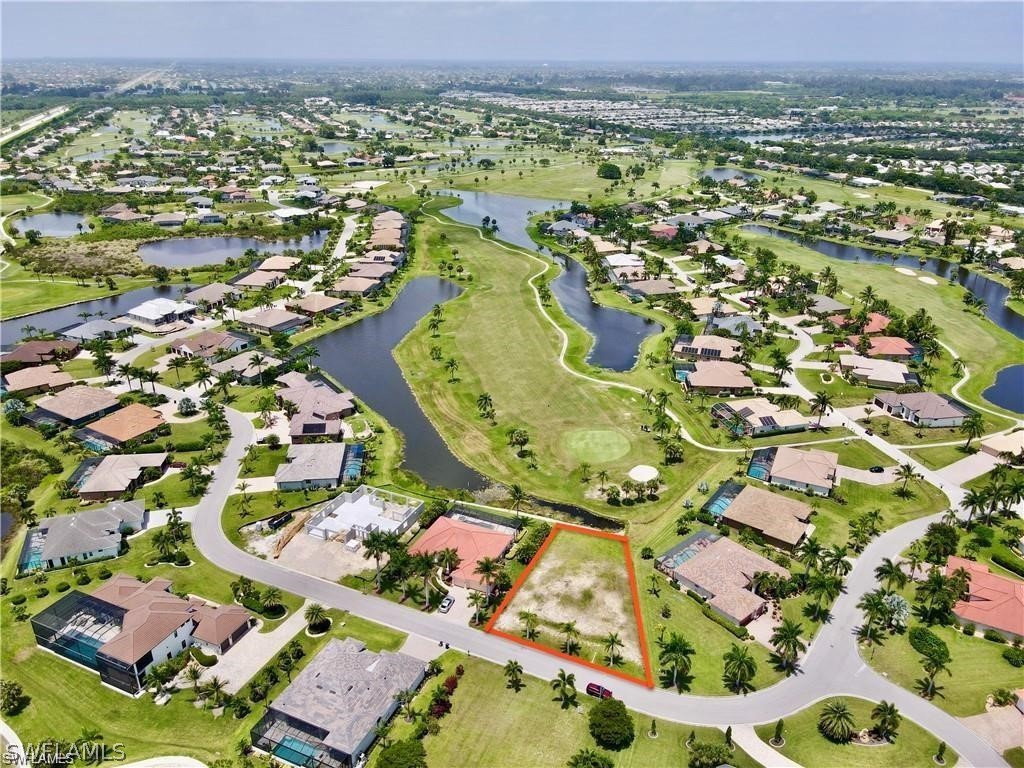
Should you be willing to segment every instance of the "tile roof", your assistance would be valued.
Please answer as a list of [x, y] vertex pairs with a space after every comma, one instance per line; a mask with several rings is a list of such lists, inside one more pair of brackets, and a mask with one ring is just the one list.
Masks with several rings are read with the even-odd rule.
[[159, 427], [165, 423], [163, 416], [156, 410], [140, 403], [132, 403], [88, 425], [88, 430], [112, 439], [120, 443], [135, 439]]
[[815, 449], [799, 449], [787, 446], [779, 446], [777, 450], [770, 471], [771, 479], [782, 479], [812, 485], [830, 488], [834, 485], [838, 463], [838, 454], [832, 452]]
[[3, 362], [20, 362], [36, 364], [53, 359], [55, 355], [67, 354], [69, 355], [78, 351], [79, 345], [76, 341], [68, 340], [38, 340], [25, 342], [17, 346], [10, 352], [2, 357]]
[[74, 380], [72, 376], [62, 371], [54, 363], [21, 369], [4, 375], [5, 385], [8, 392], [14, 393], [41, 388], [53, 389], [72, 384]]
[[810, 506], [802, 502], [752, 486], [746, 485], [723, 512], [723, 518], [763, 533], [767, 537], [794, 546], [802, 539], [807, 530], [812, 510]]
[[480, 589], [480, 578], [475, 572], [477, 562], [486, 557], [497, 558], [503, 554], [515, 538], [513, 529], [484, 522], [474, 523], [467, 520], [444, 516], [437, 519], [409, 548], [409, 554], [426, 553], [436, 553], [449, 548], [454, 549], [458, 552], [461, 562], [452, 572], [452, 577], [475, 585]]
[[876, 394], [876, 399], [890, 406], [901, 406], [914, 413], [921, 419], [941, 419], [967, 417], [972, 412], [951, 398], [931, 392], [903, 393], [888, 392]]
[[105, 389], [92, 387], [84, 385], [75, 385], [52, 396], [42, 398], [37, 401], [37, 406], [68, 421], [78, 421], [118, 405], [118, 399], [110, 392]]
[[99, 493], [118, 494], [123, 492], [140, 477], [145, 469], [162, 466], [168, 457], [168, 453], [148, 453], [146, 454], [130, 454], [105, 456], [79, 488], [80, 493]]
[[958, 601], [953, 610], [954, 614], [963, 621], [979, 624], [1024, 638], [1024, 582], [992, 573], [985, 565], [959, 557], [949, 557], [946, 567], [947, 576], [961, 567], [970, 574], [969, 595], [967, 599]]
[[312, 444], [294, 444], [289, 446], [287, 453], [287, 461], [279, 465], [275, 473], [275, 483], [288, 483], [318, 480], [339, 480], [344, 466], [346, 447], [343, 443], [314, 443]]

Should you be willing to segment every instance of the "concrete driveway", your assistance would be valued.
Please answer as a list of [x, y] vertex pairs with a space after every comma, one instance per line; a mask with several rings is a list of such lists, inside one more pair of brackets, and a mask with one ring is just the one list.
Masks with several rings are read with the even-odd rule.
[[838, 465], [837, 470], [837, 475], [839, 478], [846, 479], [868, 485], [885, 485], [890, 484], [896, 481], [895, 475], [896, 467], [891, 466], [885, 468], [883, 472], [877, 473], [873, 473], [868, 470], [855, 468], [842, 465]]
[[964, 724], [1001, 752], [1016, 747], [1024, 746], [1024, 715], [1014, 706], [993, 708], [982, 714], [960, 719]]
[[1001, 463], [997, 457], [984, 452], [980, 451], [972, 455], [967, 456], [939, 470], [938, 474], [945, 480], [955, 485], [961, 485], [993, 469], [997, 464]]

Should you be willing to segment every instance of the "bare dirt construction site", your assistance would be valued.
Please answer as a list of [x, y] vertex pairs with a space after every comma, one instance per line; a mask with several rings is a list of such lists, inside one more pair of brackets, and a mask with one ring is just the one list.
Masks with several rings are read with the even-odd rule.
[[572, 655], [597, 666], [609, 667], [607, 637], [614, 632], [622, 643], [616, 650], [618, 658], [615, 668], [643, 678], [646, 666], [643, 656], [626, 544], [622, 537], [602, 535], [568, 526], [556, 526], [550, 538], [504, 603], [488, 628], [516, 640], [524, 637], [524, 623], [520, 617], [523, 611], [537, 616], [537, 630], [530, 643], [560, 653], [566, 653], [566, 624], [573, 624], [578, 634], [578, 647]]

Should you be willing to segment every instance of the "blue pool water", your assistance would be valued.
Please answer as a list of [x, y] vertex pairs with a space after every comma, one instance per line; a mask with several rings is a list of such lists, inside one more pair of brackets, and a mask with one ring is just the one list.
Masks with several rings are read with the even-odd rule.
[[111, 449], [112, 446], [106, 442], [95, 438], [85, 438], [80, 441], [83, 446], [97, 453], [103, 453]]
[[689, 371], [683, 370], [678, 368], [675, 372], [675, 377], [677, 381], [682, 382], [686, 382]]
[[733, 498], [726, 497], [722, 497], [715, 500], [708, 505], [708, 510], [717, 517], [722, 516], [731, 503]]
[[768, 476], [768, 471], [767, 467], [752, 464], [749, 468], [747, 474], [754, 479], [766, 480]]
[[281, 743], [273, 749], [273, 755], [296, 765], [303, 766], [308, 764], [317, 751], [316, 747], [292, 736], [287, 735], [282, 737]]
[[363, 457], [364, 451], [362, 444], [353, 444], [347, 454], [342, 477], [343, 481], [348, 482], [354, 481], [358, 479], [362, 472]]

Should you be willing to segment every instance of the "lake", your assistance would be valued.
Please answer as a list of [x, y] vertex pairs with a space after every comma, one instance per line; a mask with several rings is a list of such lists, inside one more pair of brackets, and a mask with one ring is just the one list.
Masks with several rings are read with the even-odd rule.
[[[630, 369], [636, 364], [640, 345], [646, 338], [663, 330], [659, 324], [630, 312], [597, 304], [590, 294], [586, 267], [571, 258], [557, 260], [565, 269], [550, 285], [552, 293], [569, 316], [588, 331], [595, 340], [586, 360], [593, 365], [622, 372]], [[485, 215], [498, 220], [498, 238], [533, 251], [538, 249], [527, 230], [529, 216], [543, 211], [569, 208], [568, 202], [482, 192], [453, 191], [463, 202], [459, 206], [445, 209], [444, 214], [455, 220], [478, 227]]]
[[[853, 245], [817, 239], [805, 241], [798, 234], [756, 224], [748, 224], [741, 227], [746, 231], [780, 238], [799, 243], [824, 255], [844, 261], [899, 266], [919, 272], [929, 272], [943, 279], [956, 282], [986, 303], [985, 315], [998, 326], [1024, 340], [1024, 318], [1005, 305], [1010, 290], [1000, 283], [947, 260], [928, 257], [922, 261], [917, 257], [904, 254], [889, 254]], [[1004, 368], [998, 373], [995, 383], [983, 392], [983, 396], [992, 403], [1017, 413], [1024, 413], [1024, 364]]]
[[352, 152], [357, 149], [356, 145], [348, 142], [337, 140], [319, 142], [323, 149], [324, 154], [328, 155], [335, 154], [346, 154]]
[[44, 236], [62, 238], [72, 237], [79, 234], [78, 225], [82, 224], [83, 230], [87, 230], [87, 217], [81, 214], [69, 212], [45, 212], [41, 213], [35, 213], [16, 221], [17, 228], [23, 233], [31, 229], [37, 230]]
[[753, 173], [737, 169], [721, 167], [705, 168], [701, 173], [702, 176], [710, 178], [717, 182], [721, 182], [736, 178], [741, 178], [747, 181], [760, 181], [762, 177]]
[[296, 239], [268, 241], [252, 237], [217, 236], [211, 237], [179, 237], [144, 243], [139, 249], [139, 254], [143, 261], [150, 264], [174, 268], [199, 266], [224, 262], [228, 257], [239, 259], [250, 247], [262, 253], [276, 254], [289, 249], [307, 251], [320, 248], [327, 238], [328, 229]]
[[120, 151], [117, 146], [93, 151], [73, 157], [72, 160], [77, 163], [100, 160], [113, 155]]
[[178, 286], [152, 285], [112, 296], [86, 301], [64, 307], [37, 313], [20, 318], [0, 322], [0, 343], [6, 348], [18, 341], [24, 336], [22, 328], [27, 325], [50, 331], [57, 331], [85, 322], [78, 313], [88, 312], [95, 316], [100, 312], [104, 313], [103, 317], [110, 319], [122, 315], [125, 311], [153, 298], [177, 298], [180, 294]]
[[316, 364], [346, 386], [404, 436], [403, 466], [432, 485], [477, 490], [487, 486], [487, 480], [452, 454], [434, 426], [422, 411], [392, 354], [392, 350], [435, 305], [456, 298], [462, 291], [455, 283], [436, 277], [426, 276], [411, 280], [386, 310], [328, 334], [312, 342], [319, 352]]

